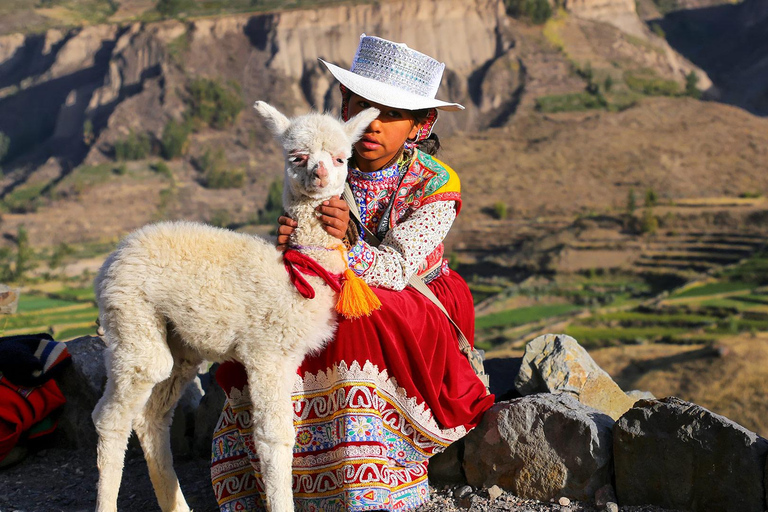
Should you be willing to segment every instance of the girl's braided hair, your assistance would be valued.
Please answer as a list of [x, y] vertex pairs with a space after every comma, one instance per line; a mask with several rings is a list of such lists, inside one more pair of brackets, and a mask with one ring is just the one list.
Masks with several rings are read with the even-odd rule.
[[[419, 141], [415, 141], [415, 145], [419, 150], [432, 156], [436, 155], [440, 149], [441, 145], [438, 135], [433, 132], [427, 137]], [[420, 109], [422, 110], [411, 111], [412, 114], [417, 123], [425, 123], [431, 121], [433, 125], [436, 120], [437, 114], [436, 109]], [[433, 115], [434, 117], [430, 119]]]

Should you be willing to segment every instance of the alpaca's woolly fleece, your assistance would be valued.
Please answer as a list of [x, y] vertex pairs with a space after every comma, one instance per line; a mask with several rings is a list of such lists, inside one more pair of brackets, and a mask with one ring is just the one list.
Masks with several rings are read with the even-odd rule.
[[[292, 511], [291, 468], [294, 439], [290, 393], [296, 370], [306, 354], [320, 349], [336, 329], [335, 294], [320, 278], [306, 276], [316, 295], [312, 301], [302, 297], [291, 282], [279, 251], [263, 239], [191, 222], [168, 222], [146, 226], [129, 235], [103, 265], [95, 281], [100, 323], [105, 334], [108, 380], [106, 389], [92, 416], [99, 436], [97, 459], [100, 474], [97, 503], [98, 512], [115, 512], [127, 439], [133, 428], [143, 447], [160, 506], [164, 511], [189, 512], [171, 463], [169, 428], [174, 405], [203, 361], [239, 360], [246, 369], [253, 406], [254, 439], [263, 464], [268, 506], [274, 512]], [[287, 211], [298, 223], [290, 245], [313, 248], [303, 251], [331, 273], [340, 274], [347, 268], [346, 253], [323, 248], [336, 246], [340, 242], [326, 233], [315, 213], [316, 206], [343, 190], [351, 146], [379, 112], [372, 108], [344, 124], [326, 115], [313, 114], [290, 120], [265, 103], [259, 101], [254, 107], [265, 117], [286, 152], [284, 204]]]

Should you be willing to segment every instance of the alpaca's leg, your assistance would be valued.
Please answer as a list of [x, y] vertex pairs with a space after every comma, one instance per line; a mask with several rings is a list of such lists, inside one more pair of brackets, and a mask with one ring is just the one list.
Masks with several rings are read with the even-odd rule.
[[170, 442], [170, 429], [174, 410], [180, 396], [197, 373], [201, 360], [193, 361], [177, 361], [169, 378], [155, 386], [143, 412], [134, 421], [133, 426], [141, 443], [148, 466], [150, 476], [161, 510], [165, 512], [189, 512], [189, 508], [182, 493], [177, 476], [173, 468], [173, 461]]
[[104, 395], [99, 401], [92, 415], [99, 438], [97, 448], [97, 464], [99, 472], [97, 512], [115, 512], [124, 461], [124, 455], [133, 420], [141, 413], [155, 384], [165, 379], [170, 373], [173, 361], [165, 343], [165, 324], [154, 318], [154, 314], [140, 308], [131, 309], [131, 325], [110, 325], [107, 330], [108, 345], [107, 360], [108, 380]]
[[127, 442], [132, 429], [132, 419], [138, 415], [149, 397], [153, 387], [154, 382], [137, 379], [124, 379], [109, 377], [104, 395], [98, 403], [92, 416], [99, 437], [97, 447], [97, 464], [99, 471], [98, 494], [96, 511], [101, 512], [115, 512], [117, 508], [117, 499], [119, 491]]
[[292, 473], [293, 449], [295, 442], [295, 431], [293, 423], [293, 413], [290, 394], [296, 369], [295, 365], [286, 366], [285, 361], [275, 361], [254, 370], [248, 367], [248, 382], [253, 408], [253, 422], [255, 447], [259, 456], [265, 488], [268, 511], [273, 512], [293, 512]]

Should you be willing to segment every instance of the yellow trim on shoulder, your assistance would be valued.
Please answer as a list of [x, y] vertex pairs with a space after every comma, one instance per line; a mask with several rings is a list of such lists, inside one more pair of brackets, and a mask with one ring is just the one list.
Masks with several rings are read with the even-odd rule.
[[452, 168], [441, 161], [433, 157], [433, 160], [441, 166], [447, 171], [449, 175], [449, 179], [447, 183], [438, 189], [435, 193], [436, 194], [448, 192], [460, 192], [461, 188], [460, 180], [456, 172]]

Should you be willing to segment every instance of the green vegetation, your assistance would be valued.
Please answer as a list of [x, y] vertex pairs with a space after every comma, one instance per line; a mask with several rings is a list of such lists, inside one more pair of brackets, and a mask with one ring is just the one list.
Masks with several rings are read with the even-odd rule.
[[173, 180], [173, 174], [168, 165], [164, 161], [159, 161], [152, 166], [153, 170], [160, 175]]
[[168, 161], [181, 156], [186, 152], [187, 140], [189, 134], [190, 128], [189, 124], [185, 122], [181, 122], [171, 119], [164, 128], [161, 140], [161, 152], [163, 157]]
[[12, 213], [28, 213], [35, 212], [42, 203], [44, 199], [42, 194], [47, 185], [45, 182], [38, 182], [36, 183], [20, 185], [15, 188], [3, 198], [2, 202], [5, 208]]
[[2, 163], [4, 159], [7, 155], [10, 148], [10, 139], [4, 132], [0, 132], [0, 163]]
[[92, 288], [71, 288], [65, 287], [54, 293], [43, 293], [39, 292], [21, 293], [17, 313], [8, 317], [6, 321], [4, 334], [8, 335], [38, 332], [50, 332], [58, 341], [65, 341], [81, 335], [95, 335], [98, 310], [94, 303], [94, 297]]
[[229, 211], [225, 209], [216, 209], [212, 214], [208, 222], [211, 225], [216, 227], [225, 228], [229, 227], [232, 223], [232, 219], [231, 215]]
[[55, 197], [60, 196], [77, 195], [94, 186], [107, 182], [116, 176], [114, 164], [100, 164], [98, 165], [83, 165], [75, 169], [56, 185], [51, 194]]
[[652, 208], [648, 207], [643, 210], [643, 215], [640, 224], [640, 232], [644, 234], [655, 234], [658, 229], [659, 223], [658, 219], [654, 213]]
[[232, 124], [243, 107], [243, 103], [238, 93], [234, 92], [216, 81], [208, 79], [196, 79], [189, 84], [190, 102], [190, 109], [188, 113], [193, 122], [202, 123], [217, 129], [222, 129]]
[[549, 304], [538, 306], [524, 307], [478, 317], [476, 320], [476, 328], [481, 329], [493, 327], [522, 325], [547, 318], [563, 315], [581, 308], [572, 304]]
[[685, 95], [698, 99], [701, 97], [701, 92], [698, 88], [699, 77], [693, 70], [687, 74], [685, 78], [686, 82], [685, 87]]
[[48, 265], [51, 271], [55, 272], [60, 269], [63, 265], [65, 260], [72, 255], [74, 251], [71, 246], [63, 242], [61, 242], [53, 251], [48, 261]]
[[663, 16], [673, 11], [679, 10], [680, 8], [679, 3], [678, 5], [678, 0], [653, 0], [654, 3], [659, 11]]
[[727, 279], [733, 283], [750, 283], [759, 286], [768, 285], [768, 250], [754, 255], [742, 264], [736, 267], [728, 269], [721, 273], [721, 277]]
[[581, 111], [606, 108], [607, 105], [603, 97], [594, 95], [586, 92], [568, 94], [543, 96], [536, 99], [536, 109], [541, 112], [546, 113]]
[[666, 34], [662, 27], [657, 23], [653, 23], [651, 24], [651, 28], [652, 32], [661, 38], [666, 40]]
[[719, 281], [689, 288], [670, 296], [670, 298], [678, 298], [701, 297], [750, 290], [754, 288], [756, 284], [737, 281]]
[[499, 201], [494, 203], [493, 208], [494, 217], [501, 220], [506, 219], [508, 214], [507, 207], [506, 203], [502, 202], [503, 201]]
[[576, 325], [570, 325], [565, 329], [565, 333], [575, 338], [583, 346], [588, 348], [614, 345], [619, 344], [634, 344], [654, 342], [681, 342], [680, 335], [687, 332], [687, 328], [667, 327], [592, 327]]
[[177, 16], [188, 13], [194, 8], [194, 2], [191, 0], [159, 0], [154, 8], [163, 16], [168, 18]]
[[658, 205], [658, 197], [656, 193], [653, 189], [650, 188], [646, 190], [644, 202], [645, 207], [649, 208]]
[[266, 203], [264, 208], [259, 212], [258, 221], [259, 224], [272, 225], [276, 225], [278, 217], [283, 214], [283, 205], [282, 201], [283, 189], [283, 179], [276, 179], [271, 182], [268, 190]]
[[677, 82], [660, 78], [652, 70], [643, 70], [641, 71], [628, 71], [624, 73], [624, 81], [631, 90], [640, 93], [651, 96], [677, 96], [680, 92], [680, 87]]
[[147, 157], [150, 153], [152, 149], [152, 143], [148, 134], [144, 133], [138, 134], [131, 130], [127, 138], [123, 140], [116, 141], [114, 144], [115, 158], [119, 161], [124, 161], [139, 160]]
[[626, 211], [626, 215], [630, 217], [634, 215], [637, 207], [636, 195], [633, 187], [631, 187], [628, 192], [627, 199]]
[[86, 119], [83, 124], [83, 141], [86, 145], [90, 146], [95, 141], [95, 137], [93, 125], [91, 119]]
[[524, 18], [530, 20], [533, 24], [540, 25], [546, 22], [552, 15], [552, 10], [548, 0], [504, 0], [506, 8], [507, 14], [516, 18]]
[[204, 183], [206, 187], [213, 189], [242, 188], [245, 182], [245, 172], [240, 168], [231, 169], [224, 155], [223, 149], [220, 148], [213, 153], [209, 148], [198, 161], [198, 166], [203, 173]]
[[20, 281], [24, 279], [27, 272], [35, 268], [36, 264], [34, 260], [34, 252], [29, 243], [28, 232], [24, 226], [20, 225], [17, 230], [16, 241], [16, 255], [15, 264], [13, 272], [13, 281]]
[[72, 305], [72, 301], [64, 299], [53, 298], [47, 295], [29, 294], [21, 294], [18, 305], [17, 314], [32, 312]]

